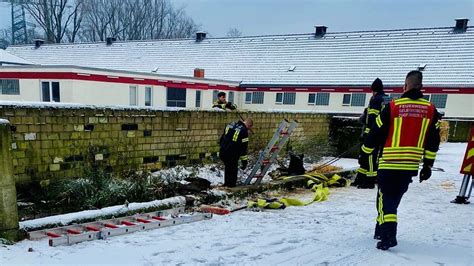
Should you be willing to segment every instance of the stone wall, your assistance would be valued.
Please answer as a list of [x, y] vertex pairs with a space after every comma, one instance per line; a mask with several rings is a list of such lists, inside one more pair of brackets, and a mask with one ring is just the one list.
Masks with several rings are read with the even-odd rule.
[[[19, 106], [0, 104], [0, 117], [10, 120], [12, 135], [12, 155], [13, 173], [17, 183], [22, 184], [38, 181], [44, 184], [61, 178], [71, 178], [81, 176], [85, 168], [93, 164], [100, 164], [112, 171], [116, 172], [129, 167], [143, 167], [153, 170], [177, 164], [200, 161], [210, 157], [217, 157], [219, 137], [227, 123], [238, 120], [238, 114], [234, 112], [194, 111], [170, 111], [143, 109], [98, 108], [85, 106], [64, 106], [60, 105], [36, 106], [23, 105]], [[250, 147], [254, 149], [264, 147], [283, 118], [299, 120], [299, 126], [292, 138], [292, 146], [304, 145], [305, 140], [316, 138], [328, 138], [329, 119], [327, 115], [304, 113], [285, 113], [254, 112], [240, 114], [244, 117], [251, 116], [254, 120], [254, 135], [250, 135]]]
[[9, 124], [7, 120], [0, 119], [0, 238], [5, 238], [11, 240], [16, 240], [17, 236], [17, 231], [19, 227], [16, 199], [16, 191], [15, 184], [12, 172], [11, 159], [11, 150], [10, 146], [11, 142], [9, 128]]

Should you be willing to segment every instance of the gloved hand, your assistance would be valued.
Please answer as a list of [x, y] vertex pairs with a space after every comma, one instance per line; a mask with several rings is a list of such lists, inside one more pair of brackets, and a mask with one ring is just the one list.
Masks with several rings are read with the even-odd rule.
[[359, 155], [358, 162], [360, 167], [364, 169], [368, 169], [369, 167], [369, 155], [364, 153], [365, 152], [361, 152]]
[[248, 164], [248, 161], [246, 160], [242, 160], [241, 163], [241, 170], [245, 170]]
[[236, 105], [231, 102], [227, 102], [226, 107], [225, 105], [226, 109], [232, 110], [235, 110], [236, 109]]
[[419, 178], [420, 184], [423, 181], [427, 180], [431, 177], [432, 171], [430, 166], [424, 165], [421, 171], [420, 170]]

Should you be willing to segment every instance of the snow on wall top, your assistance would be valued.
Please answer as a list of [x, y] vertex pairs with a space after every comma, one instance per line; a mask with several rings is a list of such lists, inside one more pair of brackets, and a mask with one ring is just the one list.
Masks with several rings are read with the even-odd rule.
[[298, 34], [228, 38], [209, 38], [197, 43], [194, 39], [139, 41], [116, 42], [108, 46], [104, 42], [96, 43], [64, 44], [44, 45], [36, 49], [32, 46], [12, 46], [8, 48], [9, 52], [42, 65], [73, 65], [132, 71], [149, 72], [157, 69], [156, 73], [183, 76], [191, 76], [194, 68], [205, 68], [207, 78], [242, 81], [242, 85], [258, 84], [263, 85], [280, 84], [303, 85], [369, 85], [375, 77], [381, 78], [386, 85], [401, 86], [407, 72], [424, 65], [425, 85], [470, 86], [474, 85], [474, 29], [470, 26], [464, 33], [455, 32], [452, 27], [438, 28], [328, 33], [322, 37], [317, 38], [312, 34]]
[[18, 65], [32, 64], [32, 63], [24, 59], [10, 53], [2, 49], [0, 49], [0, 65], [5, 64]]
[[[137, 106], [115, 105], [96, 105], [76, 103], [67, 103], [45, 102], [12, 101], [4, 101], [0, 100], [0, 108], [24, 108], [47, 109], [86, 109], [107, 110], [126, 111], [124, 110], [141, 111], [162, 111], [185, 112], [193, 112], [197, 111], [202, 112], [228, 112], [218, 108], [194, 108], [168, 107], [149, 107]], [[305, 113], [324, 114], [328, 114], [328, 111], [322, 110], [302, 110], [294, 109], [290, 110], [282, 109], [272, 109], [268, 110], [261, 110], [257, 111], [245, 110], [240, 110], [241, 112], [256, 113]], [[350, 114], [348, 113], [360, 114], [360, 111], [348, 111], [341, 113]]]
[[3, 125], [1, 124], [5, 125], [6, 124], [7, 125], [11, 123], [7, 120], [5, 119], [1, 119], [0, 117], [0, 125]]

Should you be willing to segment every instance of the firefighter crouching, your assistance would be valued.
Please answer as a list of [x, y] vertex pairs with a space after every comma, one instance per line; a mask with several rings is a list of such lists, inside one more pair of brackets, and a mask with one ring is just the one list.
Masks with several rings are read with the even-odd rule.
[[[381, 80], [378, 78], [372, 82], [371, 88], [373, 95], [370, 100], [368, 107], [364, 110], [365, 114], [364, 118], [364, 131], [362, 137], [363, 141], [367, 136], [370, 131], [371, 127], [375, 124], [375, 120], [384, 106], [390, 102], [390, 97], [384, 93], [383, 84]], [[371, 189], [375, 187], [375, 184], [377, 172], [377, 155], [378, 151], [376, 147], [373, 156], [369, 156], [370, 163], [368, 168], [359, 167], [357, 171], [357, 175], [355, 180], [354, 185], [362, 189]]]
[[411, 71], [406, 76], [403, 94], [399, 100], [394, 100], [381, 111], [364, 142], [359, 162], [362, 167], [370, 167], [371, 161], [369, 156], [377, 156], [376, 151], [379, 146], [382, 150], [378, 162], [378, 191], [376, 204], [378, 215], [374, 238], [379, 240], [376, 247], [382, 250], [386, 250], [397, 245], [397, 209], [403, 195], [412, 181], [412, 177], [417, 175], [420, 161], [423, 160], [423, 167], [420, 172], [419, 181], [421, 182], [430, 178], [431, 171], [440, 142], [438, 112], [433, 104], [424, 99], [421, 91], [422, 85], [422, 73], [418, 71]]
[[248, 150], [248, 130], [252, 128], [253, 124], [253, 119], [248, 118], [244, 121], [232, 122], [226, 126], [225, 130], [220, 139], [220, 153], [219, 155], [225, 166], [224, 181], [224, 186], [230, 187], [234, 187], [236, 186], [238, 170], [238, 161], [241, 160], [241, 169], [243, 170], [247, 167], [248, 161], [247, 148]]

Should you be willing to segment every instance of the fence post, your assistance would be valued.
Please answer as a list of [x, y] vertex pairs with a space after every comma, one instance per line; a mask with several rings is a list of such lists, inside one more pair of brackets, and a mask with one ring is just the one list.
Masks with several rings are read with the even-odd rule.
[[14, 241], [18, 239], [18, 234], [19, 224], [15, 183], [13, 175], [13, 170], [11, 156], [11, 138], [10, 123], [6, 120], [0, 119], [0, 238], [3, 238]]

